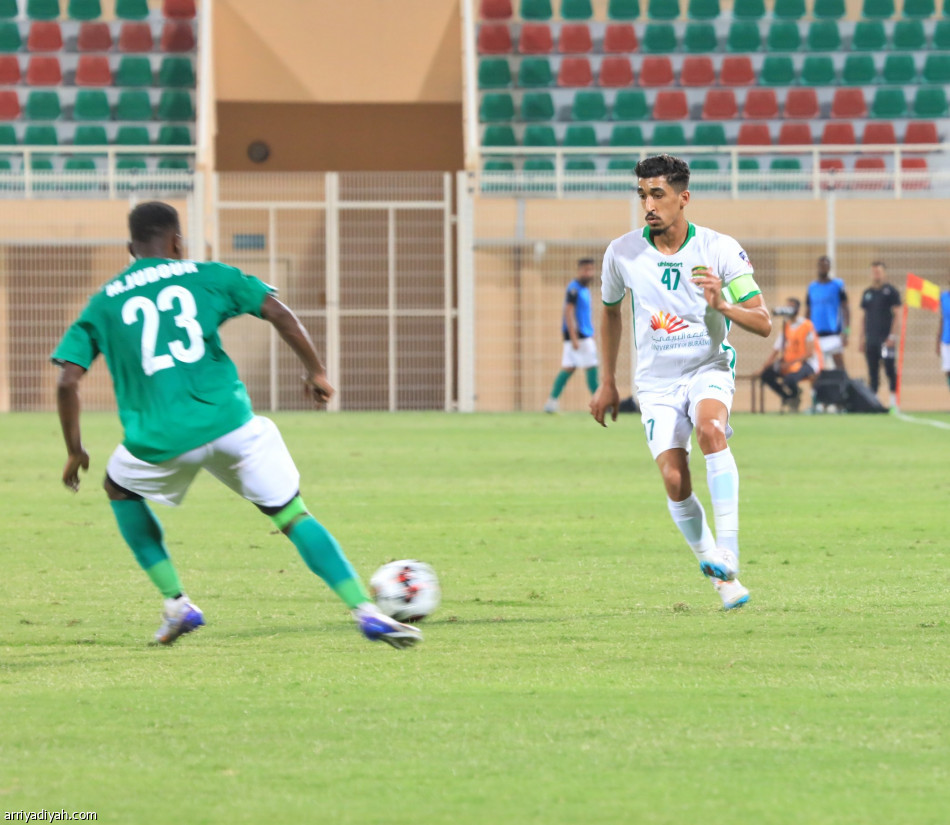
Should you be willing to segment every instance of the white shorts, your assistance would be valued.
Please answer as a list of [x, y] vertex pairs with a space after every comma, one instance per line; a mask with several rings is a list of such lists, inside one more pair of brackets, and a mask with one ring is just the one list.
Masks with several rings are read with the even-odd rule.
[[107, 467], [107, 474], [116, 484], [151, 501], [171, 506], [179, 506], [199, 470], [205, 469], [241, 496], [255, 504], [267, 507], [281, 506], [289, 502], [299, 490], [299, 473], [275, 424], [268, 418], [255, 416], [247, 424], [210, 442], [167, 461], [154, 465], [136, 458], [123, 445], [119, 445], [110, 458]]
[[[735, 390], [734, 378], [731, 373], [718, 370], [705, 370], [662, 393], [639, 392], [638, 397], [641, 410], [641, 417], [650, 450], [653, 458], [670, 449], [680, 448], [690, 452], [692, 431], [695, 425], [698, 403], [705, 399], [714, 399], [722, 402], [730, 413]], [[726, 438], [731, 437], [733, 430], [727, 423]]]
[[598, 359], [595, 339], [591, 337], [579, 339], [578, 347], [575, 351], [570, 340], [563, 342], [562, 368], [566, 369], [577, 368], [585, 369], [598, 366]]
[[818, 336], [818, 342], [822, 355], [826, 356], [830, 356], [844, 352], [844, 347], [842, 339], [839, 334]]
[[950, 373], [950, 344], [944, 343], [941, 342], [940, 349], [940, 353], [942, 369], [945, 373]]

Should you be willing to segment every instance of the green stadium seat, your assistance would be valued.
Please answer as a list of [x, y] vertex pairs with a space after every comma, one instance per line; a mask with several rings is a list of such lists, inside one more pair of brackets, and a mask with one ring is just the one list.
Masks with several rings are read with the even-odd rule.
[[51, 157], [47, 155], [33, 155], [30, 164], [31, 171], [36, 172], [50, 172], [54, 171], [53, 161]]
[[158, 85], [166, 87], [193, 88], [196, 84], [194, 67], [191, 59], [186, 56], [167, 56], [162, 59], [159, 70]]
[[934, 0], [904, 0], [902, 15], [905, 18], [917, 18], [924, 19], [933, 17], [936, 13], [935, 3]]
[[550, 0], [521, 0], [520, 7], [520, 16], [526, 20], [549, 20], [552, 16], [552, 8]]
[[73, 139], [73, 145], [92, 146], [103, 146], [108, 144], [108, 140], [105, 127], [101, 125], [95, 125], [86, 124], [77, 126]]
[[592, 158], [584, 156], [570, 156], [565, 159], [565, 171], [570, 172], [591, 172], [596, 171], [596, 162]]
[[164, 125], [160, 128], [157, 145], [184, 146], [188, 146], [192, 145], [192, 137], [190, 128], [188, 126], [176, 125]]
[[765, 57], [759, 77], [759, 85], [772, 86], [785, 86], [792, 85], [795, 81], [796, 74], [793, 59], [788, 55], [769, 55]]
[[925, 60], [922, 72], [922, 77], [924, 82], [934, 84], [950, 84], [950, 55], [944, 54], [929, 54]]
[[801, 172], [801, 162], [798, 158], [786, 157], [779, 157], [772, 159], [770, 165], [770, 171]]
[[647, 145], [646, 144], [640, 125], [615, 125], [611, 133], [609, 144], [612, 147], [639, 147]]
[[[478, 76], [478, 89], [508, 88], [511, 84], [511, 74], [508, 60], [504, 58], [486, 58], [479, 61]], [[143, 84], [120, 83], [116, 85], [147, 85]], [[145, 58], [146, 64], [149, 59]]]
[[715, 28], [712, 23], [688, 23], [685, 29], [683, 39], [683, 45], [684, 51], [690, 54], [704, 54], [716, 52], [718, 44], [718, 40]]
[[168, 156], [159, 159], [157, 169], [164, 171], [186, 171], [190, 169], [190, 163], [187, 157], [181, 156]]
[[527, 121], [549, 121], [553, 119], [555, 114], [553, 100], [551, 94], [547, 92], [528, 92], [523, 95], [521, 107], [521, 119]]
[[524, 57], [521, 62], [518, 73], [518, 86], [526, 88], [545, 88], [554, 84], [549, 59], [545, 57]]
[[12, 170], [12, 166], [11, 162], [9, 158], [0, 158], [0, 172], [9, 172]]
[[760, 171], [760, 165], [758, 159], [755, 158], [741, 157], [738, 160], [738, 169], [740, 172], [745, 171], [747, 172], [752, 171]]
[[124, 89], [119, 94], [115, 116], [118, 121], [139, 121], [152, 119], [152, 107], [148, 92], [144, 90]]
[[895, 23], [892, 35], [892, 48], [896, 51], [916, 51], [925, 48], [926, 39], [924, 27], [920, 20], [899, 20]]
[[650, 146], [659, 147], [683, 147], [687, 145], [687, 142], [682, 124], [678, 123], [658, 123], [654, 128]]
[[720, 172], [718, 161], [714, 158], [700, 157], [690, 161], [690, 170], [692, 174], [690, 181], [690, 189], [696, 191], [705, 191], [717, 188], [718, 184], [714, 177], [711, 181], [706, 179], [708, 173]]
[[489, 158], [484, 161], [483, 166], [483, 171], [490, 172], [510, 172], [514, 171], [514, 163], [509, 159]]
[[55, 146], [59, 143], [57, 131], [55, 126], [47, 124], [42, 124], [28, 123], [24, 131], [23, 142], [24, 145], [32, 145]]
[[807, 86], [835, 85], [836, 81], [836, 72], [833, 60], [830, 55], [807, 55], [804, 60], [801, 71], [800, 82]]
[[557, 141], [553, 127], [548, 125], [530, 124], [525, 129], [522, 144], [526, 147], [542, 147], [557, 146]]
[[945, 86], [919, 86], [916, 91], [913, 106], [913, 113], [915, 117], [924, 118], [939, 118], [946, 117], [948, 112], [948, 103]]
[[149, 58], [144, 56], [123, 56], [119, 61], [114, 77], [115, 86], [124, 87], [151, 86], [153, 81], [151, 65]]
[[859, 54], [848, 54], [845, 59], [842, 72], [842, 85], [869, 85], [874, 83], [878, 77], [873, 55], [861, 53]]
[[717, 160], [713, 158], [703, 158], [697, 158], [689, 164], [691, 172], [719, 171], [719, 164]]
[[833, 52], [841, 49], [841, 37], [837, 22], [833, 20], [815, 20], [809, 26], [806, 41], [806, 47], [809, 51], [826, 52]]
[[882, 73], [883, 81], [888, 84], [912, 84], [917, 82], [917, 71], [913, 54], [902, 53], [888, 53], [885, 58]]
[[883, 22], [876, 20], [863, 20], [856, 23], [851, 42], [851, 49], [855, 51], [881, 51], [886, 49], [886, 33]]
[[526, 172], [554, 172], [555, 168], [553, 159], [545, 157], [531, 157], [524, 160], [523, 169]]
[[11, 124], [0, 124], [0, 145], [6, 146], [13, 145], [17, 145], [18, 141], [16, 136], [15, 127]]
[[650, 115], [650, 110], [645, 92], [639, 89], [619, 91], [616, 96], [612, 111], [612, 119], [616, 121], [639, 121], [646, 120]]
[[844, 0], [814, 0], [812, 14], [815, 19], [830, 19], [839, 20], [845, 16], [846, 10]]
[[[71, 172], [93, 172], [97, 170], [96, 162], [94, 157], [89, 155], [81, 155], [67, 158], [64, 165], [64, 171]], [[86, 184], [90, 186], [95, 184]]]
[[147, 170], [147, 163], [145, 158], [141, 156], [127, 155], [118, 155], [116, 162], [116, 170], [122, 172], [142, 172]]
[[870, 108], [870, 116], [877, 118], [900, 118], [905, 115], [907, 108], [906, 98], [902, 87], [883, 87], [876, 90]]
[[695, 128], [692, 140], [692, 145], [701, 146], [723, 146], [729, 144], [723, 123], [705, 122], [707, 123], [698, 123]]
[[[485, 123], [510, 121], [514, 119], [514, 103], [511, 95], [506, 93], [487, 93], [482, 98], [479, 111], [479, 121]], [[159, 116], [165, 119], [163, 115]]]
[[767, 36], [767, 52], [794, 52], [799, 50], [801, 46], [801, 35], [797, 23], [790, 21], [779, 21], [771, 22]]
[[17, 17], [19, 13], [19, 10], [17, 0], [0, 0], [0, 19], [11, 19]]
[[950, 19], [945, 18], [937, 21], [934, 29], [932, 45], [934, 49], [943, 50], [950, 50]]
[[867, 20], [887, 20], [895, 17], [895, 7], [894, 0], [863, 0], [861, 13], [861, 17]]
[[561, 18], [565, 20], [588, 20], [593, 16], [593, 12], [590, 0], [562, 0], [561, 4], [560, 13]]
[[565, 137], [563, 143], [564, 147], [598, 147], [598, 142], [595, 128], [591, 125], [571, 124], [566, 128]]
[[98, 19], [102, 14], [100, 0], [69, 0], [68, 9], [68, 15], [71, 19], [83, 21], [94, 20]]
[[[639, 160], [632, 158], [614, 157], [609, 159], [607, 168], [609, 172], [622, 173], [628, 174], [633, 172]], [[632, 181], [627, 185], [632, 186]]]
[[85, 89], [77, 91], [73, 113], [73, 119], [77, 120], [94, 121], [108, 120], [111, 116], [110, 106], [105, 90], [99, 89]]
[[148, 4], [147, 0], [116, 0], [115, 11], [116, 17], [125, 20], [143, 20], [147, 18], [149, 13]]
[[575, 121], [598, 121], [607, 119], [607, 107], [603, 93], [599, 91], [580, 91], [575, 94], [572, 104], [571, 119]]
[[806, 10], [804, 0], [775, 0], [773, 8], [773, 17], [784, 20], [799, 20], [803, 18]]
[[641, 43], [641, 51], [648, 54], [669, 54], [676, 51], [677, 47], [676, 29], [672, 23], [650, 23], [646, 25]]
[[761, 20], [765, 15], [765, 7], [764, 0], [735, 0], [733, 7], [733, 17], [737, 19], [752, 20]]
[[32, 120], [58, 120], [61, 115], [61, 106], [58, 92], [45, 90], [41, 91], [31, 91], [28, 96], [23, 111], [25, 118]]
[[485, 128], [482, 139], [482, 145], [488, 147], [513, 147], [518, 145], [511, 125], [490, 125]]
[[640, 14], [639, 0], [609, 0], [607, 11], [608, 18], [612, 20], [633, 20], [639, 18]]
[[27, 0], [26, 7], [26, 13], [29, 18], [33, 20], [54, 20], [60, 17], [60, 7], [59, 0]]
[[757, 23], [752, 21], [734, 21], [730, 26], [727, 39], [727, 51], [734, 53], [745, 53], [758, 51], [761, 44], [761, 37]]
[[14, 53], [19, 51], [22, 46], [22, 39], [19, 29], [18, 24], [14, 22], [5, 21], [0, 24], [0, 52], [9, 53]]
[[694, 20], [714, 20], [719, 17], [721, 12], [719, 0], [689, 0], [687, 12], [688, 18]]
[[117, 145], [150, 145], [151, 141], [148, 128], [144, 126], [127, 125], [123, 125], [118, 128], [114, 142]]
[[677, 19], [680, 15], [679, 0], [648, 0], [647, 17], [652, 20], [661, 20], [668, 21]]

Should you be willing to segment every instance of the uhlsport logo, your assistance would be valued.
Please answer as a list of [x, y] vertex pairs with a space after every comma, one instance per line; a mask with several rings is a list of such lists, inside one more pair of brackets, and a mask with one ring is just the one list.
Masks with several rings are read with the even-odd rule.
[[673, 313], [661, 311], [652, 315], [651, 320], [651, 329], [664, 331], [668, 334], [675, 333], [687, 328], [688, 324]]

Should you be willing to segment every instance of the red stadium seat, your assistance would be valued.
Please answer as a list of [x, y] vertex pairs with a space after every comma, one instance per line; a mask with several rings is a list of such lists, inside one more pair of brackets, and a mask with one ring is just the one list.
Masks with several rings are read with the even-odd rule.
[[680, 84], [685, 87], [703, 87], [715, 85], [715, 73], [712, 61], [708, 56], [689, 55], [684, 58], [680, 76]]
[[673, 85], [674, 79], [672, 63], [668, 57], [662, 56], [648, 56], [643, 58], [640, 70], [639, 85], [646, 87], [660, 87]]
[[55, 21], [32, 22], [29, 32], [27, 44], [28, 50], [32, 52], [51, 52], [60, 51], [63, 46], [62, 34], [59, 23]]
[[521, 29], [518, 50], [521, 54], [547, 54], [553, 50], [553, 42], [550, 28], [543, 24], [524, 24]]
[[702, 120], [730, 120], [736, 118], [738, 114], [738, 108], [734, 92], [730, 89], [709, 89], [705, 96], [702, 112]]
[[784, 117], [791, 119], [816, 119], [820, 113], [820, 108], [816, 92], [813, 88], [791, 88], [785, 98]]
[[30, 58], [27, 69], [27, 84], [33, 86], [55, 86], [62, 84], [62, 73], [58, 58], [50, 56], [35, 56]]
[[782, 124], [780, 130], [778, 140], [778, 145], [789, 145], [793, 146], [802, 145], [811, 145], [813, 141], [810, 124], [806, 122], [788, 122]]
[[603, 52], [608, 53], [628, 53], [636, 51], [639, 45], [634, 27], [629, 24], [607, 24], [603, 44]]
[[831, 107], [831, 118], [865, 118], [867, 114], [867, 106], [863, 91], [859, 86], [854, 88], [839, 88], [835, 90]]
[[85, 22], [80, 24], [77, 40], [77, 50], [81, 52], [103, 52], [110, 51], [112, 47], [112, 38], [109, 24], [105, 22]]
[[92, 86], [99, 87], [112, 85], [112, 75], [107, 56], [83, 54], [79, 58], [76, 71], [75, 81], [77, 86]]
[[862, 140], [862, 144], [896, 144], [897, 142], [893, 124], [889, 121], [876, 122], [872, 121], [866, 124], [863, 131]]
[[[904, 157], [901, 162], [901, 170], [904, 172], [917, 173], [926, 172], [928, 169], [927, 159], [923, 157]], [[928, 189], [930, 185], [929, 178], [924, 178], [917, 180], [910, 180], [902, 179], [902, 188], [910, 190]]]
[[856, 141], [854, 129], [852, 123], [848, 121], [843, 122], [831, 121], [825, 121], [820, 142], [824, 145], [844, 144], [853, 145]]
[[754, 85], [757, 81], [756, 74], [749, 56], [725, 56], [721, 65], [719, 83], [724, 86], [741, 86]]
[[919, 121], [915, 120], [908, 122], [904, 136], [904, 143], [909, 144], [940, 143], [936, 124], [930, 121]]
[[822, 158], [820, 161], [820, 170], [826, 172], [839, 172], [844, 171], [845, 167], [844, 162], [841, 158]]
[[569, 57], [562, 59], [558, 75], [558, 85], [564, 87], [579, 87], [592, 85], [593, 75], [590, 63], [587, 57]]
[[120, 52], [129, 53], [139, 53], [152, 52], [154, 44], [150, 27], [148, 23], [138, 22], [125, 22], [121, 25], [118, 47]]
[[193, 19], [196, 15], [196, 9], [194, 0], [164, 0], [162, 12], [164, 17], [168, 18], [185, 19]]
[[20, 115], [21, 109], [18, 97], [16, 92], [11, 90], [0, 91], [0, 120], [5, 121], [16, 120]]
[[16, 55], [0, 55], [0, 85], [18, 85], [21, 80], [21, 73], [18, 59]]
[[886, 169], [886, 164], [884, 158], [872, 156], [863, 156], [856, 159], [854, 167], [857, 171], [881, 171]]
[[508, 19], [512, 16], [513, 12], [511, 0], [481, 0], [480, 7], [480, 18], [485, 19], [499, 20], [502, 19]]
[[593, 47], [589, 27], [584, 24], [564, 24], [561, 28], [558, 44], [559, 52], [565, 54], [585, 54], [591, 52]]
[[185, 21], [168, 20], [164, 25], [161, 38], [161, 48], [163, 52], [176, 53], [188, 52], [195, 49], [196, 45], [194, 31], [190, 23]]
[[686, 95], [682, 90], [665, 90], [658, 91], [653, 110], [653, 119], [658, 120], [683, 120], [689, 117], [689, 107]]
[[604, 58], [601, 64], [599, 79], [599, 85], [605, 87], [625, 87], [634, 83], [634, 76], [631, 61], [627, 57], [612, 56]]
[[772, 144], [771, 134], [768, 124], [764, 123], [741, 123], [737, 138], [737, 145], [756, 146], [767, 146]]
[[748, 91], [743, 109], [743, 118], [760, 120], [777, 118], [779, 114], [777, 99], [773, 88], [753, 88]]
[[854, 164], [854, 171], [860, 173], [868, 173], [868, 179], [857, 179], [852, 182], [852, 188], [860, 190], [879, 190], [885, 187], [885, 178], [882, 173], [886, 172], [886, 164], [883, 157], [862, 156], [857, 158]]

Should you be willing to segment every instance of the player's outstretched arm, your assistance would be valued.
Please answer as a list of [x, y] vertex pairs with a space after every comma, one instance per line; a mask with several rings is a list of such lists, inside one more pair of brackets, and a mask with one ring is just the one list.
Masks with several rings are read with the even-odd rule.
[[771, 316], [761, 294], [752, 297], [740, 303], [730, 303], [723, 295], [723, 281], [719, 276], [704, 267], [697, 267], [693, 269], [692, 281], [695, 286], [703, 290], [704, 296], [710, 307], [716, 310], [736, 324], [746, 330], [762, 337], [768, 337], [771, 332]]
[[600, 425], [606, 427], [605, 418], [607, 410], [611, 409], [611, 417], [615, 422], [618, 417], [620, 398], [616, 383], [616, 369], [623, 327], [620, 304], [604, 305], [601, 323], [601, 339], [603, 359], [603, 367], [600, 384], [590, 403], [591, 414]]
[[62, 475], [63, 484], [75, 492], [79, 490], [79, 469], [87, 471], [89, 466], [89, 456], [82, 444], [80, 424], [80, 406], [79, 383], [86, 372], [85, 368], [70, 362], [64, 362], [57, 386], [57, 406], [68, 457]]

